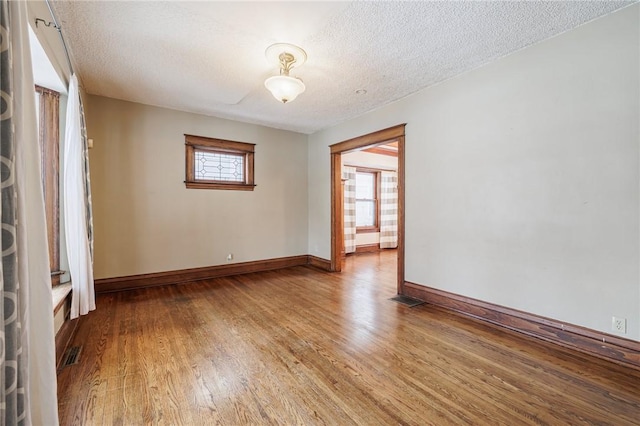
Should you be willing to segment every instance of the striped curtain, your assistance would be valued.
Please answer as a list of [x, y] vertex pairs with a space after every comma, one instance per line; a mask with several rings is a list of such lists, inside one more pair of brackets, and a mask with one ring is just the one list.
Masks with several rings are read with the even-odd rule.
[[356, 183], [356, 168], [352, 167], [344, 166], [342, 172], [342, 177], [345, 183], [344, 186], [344, 239], [345, 253], [353, 253], [356, 249], [356, 203], [355, 199]]
[[381, 173], [380, 218], [380, 248], [397, 248], [398, 242], [398, 193], [397, 172], [382, 171]]
[[5, 41], [9, 28], [8, 3], [3, 1], [0, 15], [3, 43], [1, 63], [1, 78], [2, 110], [0, 157], [3, 165], [2, 171], [1, 200], [2, 236], [0, 243], [2, 250], [1, 291], [4, 301], [0, 308], [4, 323], [0, 334], [2, 338], [2, 364], [1, 369], [2, 385], [0, 396], [0, 406], [2, 410], [1, 424], [11, 424], [26, 423], [27, 410], [24, 399], [27, 361], [21, 337], [24, 317], [20, 309], [22, 294], [19, 289], [16, 241], [17, 212], [15, 176], [15, 164], [16, 136], [14, 132], [12, 72], [9, 45]]
[[0, 284], [0, 311], [3, 321], [0, 332], [0, 425], [58, 425], [56, 388], [55, 349], [51, 284], [44, 202], [41, 181], [41, 155], [37, 134], [34, 86], [28, 37], [28, 19], [26, 2], [1, 0], [0, 5], [0, 112], [0, 194], [0, 205], [2, 232], [0, 240], [1, 253]]

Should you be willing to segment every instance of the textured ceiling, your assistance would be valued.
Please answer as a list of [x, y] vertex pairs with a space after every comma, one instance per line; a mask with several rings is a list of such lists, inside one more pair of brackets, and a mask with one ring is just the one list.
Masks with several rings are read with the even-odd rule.
[[[425, 2], [267, 2], [53, 1], [52, 5], [70, 49], [74, 66], [86, 91], [93, 94], [253, 123], [305, 133], [311, 133], [364, 113], [623, 7], [632, 3], [623, 1], [534, 1], [484, 2], [477, 1]], [[265, 60], [265, 48], [277, 41], [300, 45], [308, 54], [307, 64], [291, 72], [304, 80], [308, 90], [290, 104], [280, 104], [263, 86], [264, 79], [279, 72]], [[367, 94], [355, 94], [362, 88]]]

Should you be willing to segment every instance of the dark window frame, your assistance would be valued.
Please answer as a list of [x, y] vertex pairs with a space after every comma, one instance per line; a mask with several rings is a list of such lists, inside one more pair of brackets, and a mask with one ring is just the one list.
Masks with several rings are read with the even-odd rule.
[[[241, 190], [246, 191], [253, 191], [255, 187], [254, 174], [254, 166], [255, 144], [185, 134], [185, 182], [186, 188], [193, 189]], [[238, 155], [244, 157], [244, 178], [242, 182], [232, 181], [224, 181], [196, 179], [195, 172], [195, 156], [196, 152], [203, 152]]]

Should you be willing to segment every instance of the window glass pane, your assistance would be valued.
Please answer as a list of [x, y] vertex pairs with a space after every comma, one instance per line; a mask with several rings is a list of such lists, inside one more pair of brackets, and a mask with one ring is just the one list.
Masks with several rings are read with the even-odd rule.
[[194, 167], [196, 180], [226, 181], [233, 182], [244, 182], [244, 156], [231, 154], [203, 151], [195, 151], [195, 162]]
[[375, 212], [375, 201], [368, 201], [356, 200], [356, 227], [365, 227], [374, 226], [375, 224], [374, 216]]
[[356, 175], [356, 199], [374, 199], [375, 175], [372, 173], [362, 173], [358, 172]]

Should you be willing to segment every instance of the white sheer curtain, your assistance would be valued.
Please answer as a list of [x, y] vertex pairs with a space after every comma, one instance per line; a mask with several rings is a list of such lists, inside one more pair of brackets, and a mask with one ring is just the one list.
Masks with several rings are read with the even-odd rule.
[[356, 195], [356, 167], [343, 166], [342, 177], [344, 180], [344, 243], [345, 253], [353, 253], [356, 249]]
[[380, 209], [381, 207], [380, 217], [381, 221], [380, 226], [380, 248], [396, 248], [398, 244], [398, 205], [397, 172], [382, 171], [381, 174]]
[[[2, 0], [2, 35], [1, 39], [2, 71], [2, 224], [2, 283], [4, 323], [2, 337], [2, 399], [0, 409], [3, 413], [2, 424], [58, 425], [56, 372], [52, 298], [44, 204], [41, 182], [40, 153], [37, 136], [34, 85], [29, 48], [26, 3]], [[9, 339], [10, 324], [15, 324], [18, 338]], [[15, 213], [12, 225], [10, 218], [10, 210]], [[13, 192], [13, 197], [5, 197], [6, 191]]]
[[91, 208], [87, 154], [87, 141], [84, 132], [84, 120], [77, 78], [74, 73], [71, 78], [67, 105], [66, 128], [64, 148], [64, 193], [63, 198], [66, 242], [68, 259], [72, 285], [71, 319], [76, 318], [80, 315], [84, 315], [95, 308], [95, 296], [93, 274], [91, 240], [92, 236], [91, 221]]

